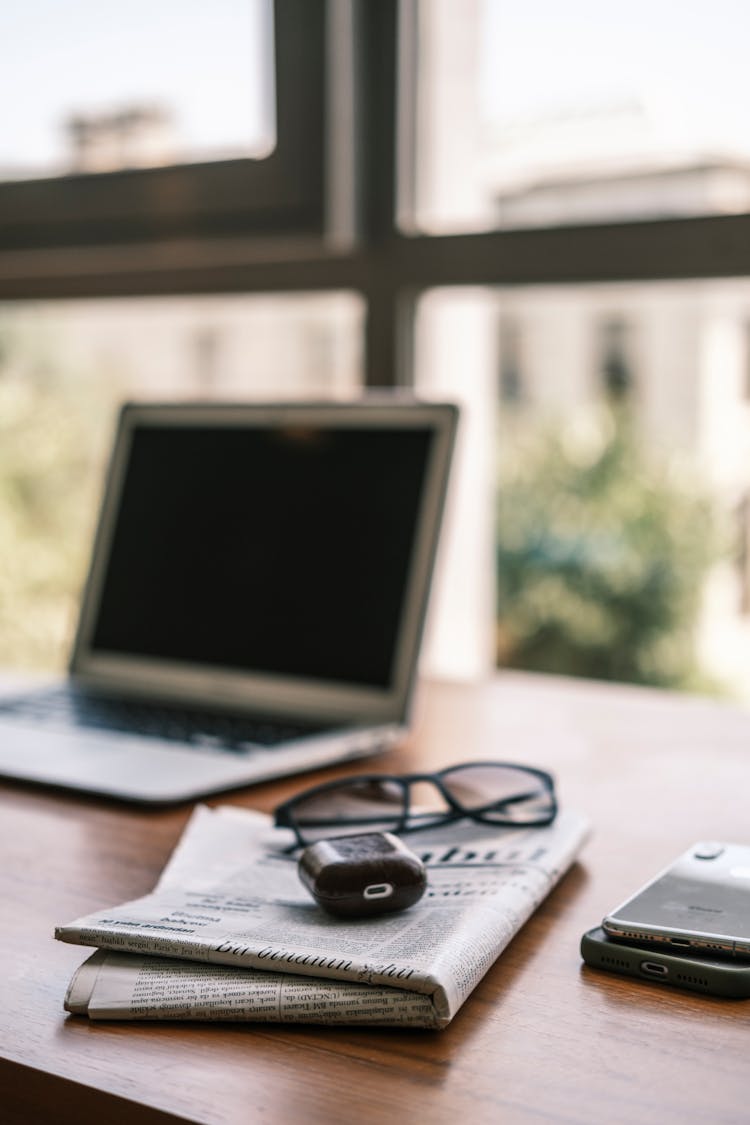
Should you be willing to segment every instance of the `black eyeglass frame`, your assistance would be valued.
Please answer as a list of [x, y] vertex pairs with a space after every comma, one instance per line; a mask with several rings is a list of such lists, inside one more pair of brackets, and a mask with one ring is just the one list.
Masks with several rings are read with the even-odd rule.
[[[505, 761], [474, 761], [457, 764], [434, 772], [402, 774], [373, 773], [356, 775], [320, 784], [305, 790], [279, 805], [274, 811], [274, 826], [292, 829], [298, 842], [288, 850], [307, 846], [323, 837], [318, 836], [315, 840], [306, 839], [294, 815], [295, 806], [313, 797], [344, 788], [349, 784], [356, 785], [372, 782], [385, 782], [394, 783], [401, 788], [403, 795], [401, 817], [384, 830], [400, 834], [446, 825], [464, 818], [498, 827], [532, 828], [545, 826], [553, 822], [559, 811], [552, 774], [537, 768]], [[466, 809], [447, 789], [441, 779], [446, 775], [477, 767], [498, 767], [529, 775], [541, 783], [549, 798], [549, 806], [545, 812], [522, 822], [509, 818], [505, 820], [489, 815], [502, 807], [525, 799], [523, 794], [496, 800], [474, 809]], [[411, 786], [417, 782], [433, 783], [449, 807], [444, 813], [412, 813], [410, 806]], [[346, 819], [347, 826], [361, 824], [364, 830], [375, 818], [379, 824], [387, 817]], [[425, 818], [426, 823], [412, 823], [421, 816]], [[333, 836], [335, 832], [335, 820], [331, 825]]]

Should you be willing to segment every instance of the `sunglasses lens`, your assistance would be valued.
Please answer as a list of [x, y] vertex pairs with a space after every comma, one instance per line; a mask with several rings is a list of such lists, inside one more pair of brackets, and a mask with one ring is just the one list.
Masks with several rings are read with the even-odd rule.
[[555, 806], [553, 793], [543, 779], [521, 768], [488, 763], [457, 768], [442, 774], [442, 784], [460, 806], [470, 812], [481, 813], [483, 819], [500, 823], [531, 824], [553, 814]]
[[294, 807], [294, 819], [306, 841], [311, 843], [321, 839], [350, 834], [396, 830], [402, 819], [405, 802], [405, 792], [402, 785], [390, 778], [374, 778], [349, 781], [303, 798]]

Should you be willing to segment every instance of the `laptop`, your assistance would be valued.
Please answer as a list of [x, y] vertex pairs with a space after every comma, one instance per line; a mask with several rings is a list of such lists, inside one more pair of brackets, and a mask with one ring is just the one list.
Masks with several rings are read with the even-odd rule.
[[127, 404], [121, 411], [66, 681], [0, 702], [0, 775], [147, 803], [179, 802], [377, 752], [401, 737], [406, 730], [457, 421], [455, 406], [397, 400], [331, 404]]

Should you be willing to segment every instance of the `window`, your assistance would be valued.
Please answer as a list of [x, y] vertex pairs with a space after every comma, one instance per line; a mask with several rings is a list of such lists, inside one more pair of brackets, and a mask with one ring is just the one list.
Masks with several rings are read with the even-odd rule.
[[209, 8], [166, 0], [155, 6], [143, 0], [132, 0], [128, 5], [100, 7], [79, 2], [61, 5], [51, 0], [29, 0], [25, 5], [3, 10], [0, 37], [0, 98], [14, 112], [7, 114], [0, 147], [0, 179], [23, 180], [239, 158], [261, 158], [273, 151], [275, 127], [270, 96], [272, 85], [272, 9], [268, 0], [218, 0]]
[[736, 0], [700, 0], [687, 7], [678, 0], [638, 0], [619, 8], [586, 0], [528, 0], [523, 6], [502, 0], [429, 0], [419, 4], [415, 15], [420, 51], [417, 109], [419, 125], [416, 160], [415, 227], [434, 233], [741, 213], [750, 209], [749, 144], [742, 114], [750, 89], [742, 52], [750, 27], [750, 12]]
[[[543, 416], [545, 426], [593, 397], [628, 399], [642, 420], [644, 439], [673, 448], [700, 415], [705, 431], [698, 461], [715, 458], [727, 502], [744, 487], [739, 455], [746, 410], [731, 414], [732, 441], [725, 441], [726, 403], [741, 400], [750, 262], [750, 197], [743, 155], [746, 67], [729, 63], [744, 42], [750, 13], [732, 0], [630, 8], [619, 14], [579, 0], [564, 8], [537, 0], [521, 9], [499, 0], [275, 0], [265, 24], [273, 29], [274, 144], [266, 156], [202, 150], [193, 162], [0, 182], [0, 299], [24, 318], [34, 306], [86, 302], [90, 326], [112, 301], [136, 299], [153, 328], [171, 301], [200, 301], [201, 314], [186, 313], [179, 335], [182, 373], [209, 393], [220, 387], [240, 330], [225, 323], [222, 301], [266, 301], [270, 337], [292, 367], [283, 330], [282, 298], [346, 295], [346, 345], [331, 326], [309, 328], [301, 355], [335, 374], [325, 389], [338, 394], [339, 378], [378, 387], [416, 386], [419, 393], [455, 397], [464, 407], [459, 461], [449, 504], [449, 528], [440, 565], [440, 591], [425, 661], [429, 668], [471, 675], [494, 660], [494, 517], [497, 462], [508, 436]], [[243, 349], [248, 366], [237, 390], [287, 386], [275, 365], [264, 383], [250, 341]], [[706, 597], [726, 604], [724, 579]], [[649, 97], [631, 97], [634, 81]], [[690, 314], [700, 305], [700, 329]]]
[[[10, 281], [6, 295], [62, 288], [74, 262], [81, 291], [101, 292], [101, 270], [119, 274], [119, 292], [134, 268], [166, 270], [189, 261], [206, 265], [205, 255], [174, 241], [320, 233], [323, 222], [324, 19], [320, 0], [284, 0], [272, 10], [266, 0], [224, 0], [217, 6], [136, 3], [104, 18], [96, 8], [78, 3], [61, 8], [50, 0], [34, 0], [26, 7], [5, 12], [3, 79], [7, 104], [15, 103], [19, 87], [31, 91], [14, 113], [0, 161], [0, 250]], [[31, 58], [41, 73], [31, 82], [26, 69], [20, 87], [16, 67]], [[276, 99], [268, 97], [272, 72], [275, 76]], [[49, 72], [65, 74], [59, 82], [49, 82]], [[277, 50], [268, 53], [273, 25]], [[143, 288], [143, 280], [131, 280], [132, 288]], [[93, 252], [108, 246], [106, 256]]]
[[605, 394], [611, 401], [622, 402], [631, 395], [635, 380], [635, 376], [630, 351], [630, 332], [628, 323], [617, 316], [603, 320], [600, 326], [600, 371]]
[[501, 315], [499, 319], [499, 389], [501, 402], [510, 406], [521, 403], [524, 397], [522, 341], [521, 327], [517, 320], [510, 317]]

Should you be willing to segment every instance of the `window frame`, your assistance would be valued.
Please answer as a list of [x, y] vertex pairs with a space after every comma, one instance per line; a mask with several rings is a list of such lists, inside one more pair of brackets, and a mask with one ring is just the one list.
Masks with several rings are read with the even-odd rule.
[[[418, 0], [274, 0], [278, 146], [267, 161], [238, 161], [0, 186], [0, 300], [56, 298], [352, 290], [361, 295], [366, 306], [365, 383], [373, 387], [409, 386], [413, 379], [413, 330], [417, 300], [426, 290], [447, 286], [505, 286], [750, 277], [750, 214], [613, 223], [453, 235], [412, 235], [399, 229], [397, 219], [410, 211]], [[205, 209], [162, 215], [150, 226], [146, 216], [157, 183], [179, 183], [205, 200]], [[106, 228], [107, 204], [103, 193], [97, 219], [83, 219], [86, 201], [113, 184], [121, 201], [133, 188], [140, 210], [137, 217]], [[74, 244], [61, 245], [61, 216], [79, 191]], [[22, 232], [46, 214], [51, 225], [39, 225], [31, 245]]]
[[108, 246], [185, 238], [202, 239], [229, 235], [276, 234], [285, 231], [320, 232], [323, 212], [324, 56], [323, 0], [284, 0], [273, 7], [277, 142], [272, 152], [263, 159], [245, 158], [98, 173], [84, 173], [0, 183], [0, 253]]

